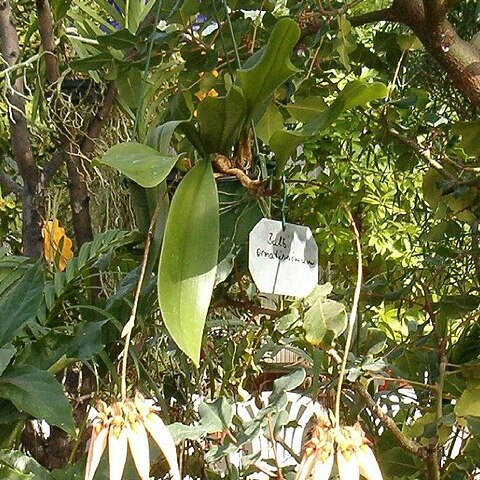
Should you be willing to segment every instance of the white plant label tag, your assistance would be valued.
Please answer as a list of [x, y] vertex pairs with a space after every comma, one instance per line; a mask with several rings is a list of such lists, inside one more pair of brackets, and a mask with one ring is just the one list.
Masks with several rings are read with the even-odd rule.
[[256, 286], [261, 292], [301, 297], [307, 296], [318, 283], [318, 248], [310, 229], [305, 226], [286, 223], [284, 230], [280, 221], [261, 219], [249, 234], [249, 269]]

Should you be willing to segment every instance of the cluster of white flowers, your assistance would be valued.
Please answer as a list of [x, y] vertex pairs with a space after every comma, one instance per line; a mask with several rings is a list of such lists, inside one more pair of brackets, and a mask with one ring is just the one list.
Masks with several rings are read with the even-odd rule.
[[331, 476], [335, 460], [340, 480], [358, 480], [361, 474], [366, 480], [383, 480], [376, 458], [363, 431], [358, 423], [353, 426], [333, 426], [331, 412], [324, 411], [317, 416], [317, 420], [312, 432], [311, 439], [305, 444], [303, 457], [296, 476], [295, 480], [305, 480], [311, 476], [316, 480], [328, 480]]
[[89, 444], [85, 476], [85, 480], [92, 480], [105, 450], [108, 444], [110, 480], [121, 480], [126, 462], [128, 445], [141, 480], [149, 480], [150, 463], [148, 439], [148, 433], [161, 449], [169, 465], [172, 480], [180, 480], [175, 443], [167, 427], [156, 413], [156, 409], [149, 404], [138, 392], [133, 401], [129, 399], [114, 402], [109, 405], [102, 401], [98, 401], [97, 408], [98, 413], [92, 422], [92, 432]]

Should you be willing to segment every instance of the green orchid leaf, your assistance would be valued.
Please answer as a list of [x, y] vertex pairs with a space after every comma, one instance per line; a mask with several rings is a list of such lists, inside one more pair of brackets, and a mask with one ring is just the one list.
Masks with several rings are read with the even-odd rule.
[[249, 119], [253, 117], [258, 109], [261, 108], [263, 103], [273, 94], [276, 89], [298, 71], [290, 61], [290, 56], [300, 36], [300, 29], [296, 22], [288, 18], [283, 18], [277, 22], [272, 32], [265, 49], [260, 57], [253, 67], [239, 70], [238, 74], [239, 84], [242, 89], [247, 103]]
[[247, 115], [247, 106], [241, 89], [237, 86], [232, 86], [225, 97], [212, 97], [208, 96], [198, 105], [198, 119], [200, 134], [207, 153], [219, 153], [228, 156], [230, 156], [232, 146], [238, 139], [245, 123]]
[[217, 190], [210, 161], [201, 161], [190, 170], [182, 181], [173, 197], [167, 221], [164, 240], [160, 257], [158, 281], [158, 292], [160, 308], [167, 329], [178, 346], [198, 365], [202, 338], [204, 327], [215, 279], [219, 241], [219, 211]]
[[76, 436], [70, 405], [61, 386], [52, 373], [27, 365], [15, 365], [7, 369], [0, 377], [0, 396], [14, 404], [19, 411], [27, 413], [37, 419], [43, 419], [51, 425], [57, 426], [72, 435]]
[[156, 150], [143, 144], [135, 142], [127, 142], [115, 145], [108, 150], [99, 162], [110, 166], [118, 170], [123, 174], [145, 188], [152, 188], [160, 184], [167, 176], [174, 166], [180, 156], [174, 155], [161, 154]]

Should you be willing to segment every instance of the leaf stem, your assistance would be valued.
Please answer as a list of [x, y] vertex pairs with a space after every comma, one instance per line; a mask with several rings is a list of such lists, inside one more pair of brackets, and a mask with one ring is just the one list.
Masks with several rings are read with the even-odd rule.
[[126, 383], [127, 369], [128, 353], [131, 340], [131, 335], [135, 322], [138, 306], [141, 291], [146, 271], [151, 244], [153, 236], [153, 232], [160, 213], [163, 202], [168, 191], [168, 187], [159, 199], [151, 219], [145, 243], [145, 247], [141, 265], [140, 273], [136, 288], [132, 309], [129, 319], [122, 331], [121, 337], [126, 339], [122, 355], [121, 391], [122, 400], [126, 400]]
[[335, 409], [335, 427], [339, 428], [340, 422], [340, 410], [342, 387], [346, 371], [346, 367], [348, 356], [352, 341], [355, 322], [357, 315], [360, 297], [362, 281], [363, 269], [362, 253], [360, 235], [354, 219], [349, 209], [342, 199], [340, 201], [340, 206], [342, 207], [346, 214], [353, 231], [355, 239], [357, 254], [357, 278], [352, 307], [349, 318], [347, 335], [344, 353], [340, 370], [336, 392]]

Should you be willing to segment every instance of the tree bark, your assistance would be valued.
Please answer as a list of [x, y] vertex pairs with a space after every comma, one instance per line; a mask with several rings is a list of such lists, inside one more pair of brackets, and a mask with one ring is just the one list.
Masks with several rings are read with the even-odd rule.
[[[15, 160], [24, 183], [21, 195], [23, 203], [22, 217], [23, 221], [22, 230], [22, 241], [24, 254], [34, 258], [41, 258], [43, 251], [43, 241], [41, 231], [43, 222], [44, 204], [43, 177], [33, 157], [26, 118], [23, 80], [21, 75], [17, 75], [7, 90], [6, 98], [9, 105], [9, 122], [11, 138], [11, 146]], [[0, 0], [0, 42], [2, 46], [2, 56], [9, 66], [14, 66], [17, 62], [20, 53], [18, 37], [9, 0]]]
[[468, 42], [460, 38], [446, 16], [450, 4], [444, 0], [393, 0], [392, 5], [388, 8], [353, 17], [349, 19], [353, 26], [359, 26], [369, 23], [383, 21], [400, 23], [409, 27], [417, 36], [424, 46], [427, 52], [434, 58], [456, 88], [475, 106], [480, 106], [480, 50]]

